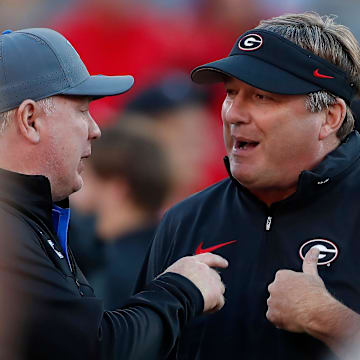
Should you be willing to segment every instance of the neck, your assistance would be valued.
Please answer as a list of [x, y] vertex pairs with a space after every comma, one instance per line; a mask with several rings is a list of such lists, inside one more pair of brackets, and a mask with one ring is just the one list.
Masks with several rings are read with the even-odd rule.
[[250, 192], [263, 202], [269, 207], [273, 204], [273, 203], [278, 202], [287, 198], [296, 192], [296, 184], [295, 186], [284, 189], [279, 189], [251, 190], [249, 189]]

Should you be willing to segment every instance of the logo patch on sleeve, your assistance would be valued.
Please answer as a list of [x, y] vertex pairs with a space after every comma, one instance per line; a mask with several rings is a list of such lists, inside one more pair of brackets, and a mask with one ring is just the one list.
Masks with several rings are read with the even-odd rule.
[[299, 255], [302, 260], [304, 260], [306, 253], [313, 247], [318, 248], [320, 252], [318, 260], [318, 265], [325, 265], [330, 266], [331, 262], [335, 261], [338, 256], [339, 251], [337, 245], [331, 241], [324, 239], [313, 239], [306, 242], [300, 247], [299, 251]]

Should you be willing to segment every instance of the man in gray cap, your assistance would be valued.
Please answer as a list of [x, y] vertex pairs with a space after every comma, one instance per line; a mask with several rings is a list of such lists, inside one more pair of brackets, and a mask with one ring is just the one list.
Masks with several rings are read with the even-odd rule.
[[259, 359], [288, 360], [319, 359], [330, 350], [340, 353], [342, 347], [360, 328], [360, 278], [354, 270], [360, 251], [359, 211], [360, 195], [360, 135], [353, 130], [354, 119], [350, 109], [351, 102], [360, 89], [360, 48], [352, 33], [329, 17], [322, 17], [313, 13], [285, 15], [262, 21], [259, 25], [240, 36], [227, 57], [198, 67], [192, 72], [192, 79], [199, 84], [223, 82], [226, 93], [222, 109], [224, 137], [227, 154], [225, 162], [230, 177], [180, 203], [167, 213], [159, 227], [150, 253], [145, 282], [165, 269], [168, 264], [185, 254], [198, 254], [212, 251], [227, 258], [231, 266], [222, 273], [227, 290], [227, 303], [223, 310], [214, 316], [194, 320], [180, 341], [178, 359]]
[[174, 346], [181, 330], [191, 318], [200, 313], [219, 310], [224, 304], [224, 287], [218, 274], [212, 267], [227, 267], [227, 261], [216, 255], [209, 254], [184, 258], [172, 265], [139, 294], [132, 297], [124, 308], [113, 312], [104, 311], [101, 300], [96, 299], [93, 291], [78, 267], [68, 247], [67, 234], [69, 219], [68, 196], [82, 187], [83, 162], [91, 153], [91, 142], [100, 136], [100, 130], [89, 113], [89, 102], [100, 97], [120, 94], [130, 89], [133, 84], [132, 76], [91, 76], [72, 45], [61, 34], [49, 29], [27, 29], [18, 31], [5, 31], [0, 37], [0, 273], [0, 358], [13, 359], [156, 359], [166, 355]]

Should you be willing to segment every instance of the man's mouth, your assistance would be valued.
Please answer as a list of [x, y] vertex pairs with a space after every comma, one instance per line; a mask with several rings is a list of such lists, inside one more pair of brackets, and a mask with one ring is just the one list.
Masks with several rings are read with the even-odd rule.
[[90, 157], [90, 153], [88, 153], [86, 154], [82, 156], [81, 156], [79, 164], [80, 168], [79, 167], [80, 171], [81, 172], [82, 172], [84, 168], [85, 164], [84, 162]]
[[81, 160], [89, 158], [91, 155], [91, 153], [88, 153], [84, 155], [81, 157]]
[[234, 150], [250, 150], [256, 147], [259, 143], [260, 142], [250, 141], [242, 141], [236, 140], [234, 144]]

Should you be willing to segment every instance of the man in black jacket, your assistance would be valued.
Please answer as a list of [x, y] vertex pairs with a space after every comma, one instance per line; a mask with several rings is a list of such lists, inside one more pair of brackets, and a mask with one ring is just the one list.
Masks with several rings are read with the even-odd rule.
[[181, 256], [213, 251], [229, 259], [231, 266], [222, 273], [227, 289], [227, 305], [216, 316], [196, 319], [183, 334], [178, 351], [180, 359], [302, 359], [319, 359], [329, 351], [327, 346], [340, 355], [343, 346], [360, 329], [360, 280], [353, 268], [359, 252], [359, 223], [360, 135], [352, 131], [354, 122], [349, 103], [360, 90], [360, 47], [351, 32], [328, 17], [321, 17], [313, 13], [282, 16], [260, 22], [259, 26], [240, 36], [228, 57], [196, 68], [192, 73], [192, 80], [198, 83], [224, 82], [226, 94], [222, 109], [222, 116], [227, 157], [225, 161], [230, 177], [191, 197], [168, 211], [158, 229], [142, 281], [146, 282]]
[[91, 142], [100, 136], [100, 130], [89, 113], [89, 101], [103, 96], [120, 94], [131, 88], [134, 79], [130, 76], [109, 77], [103, 76], [90, 76], [76, 51], [67, 40], [58, 33], [49, 29], [26, 29], [14, 32], [7, 30], [0, 37], [0, 269], [0, 357], [6, 359], [158, 359], [167, 354], [176, 343], [181, 330], [195, 315], [220, 309], [224, 303], [224, 287], [218, 274], [212, 267], [222, 268], [227, 266], [227, 261], [216, 255], [189, 257], [182, 259], [171, 266], [140, 293], [132, 297], [123, 308], [112, 312], [104, 312], [102, 301], [96, 298], [92, 289], [78, 267], [67, 245], [67, 231], [70, 213], [67, 197], [82, 186], [82, 173], [84, 160], [91, 155]]

